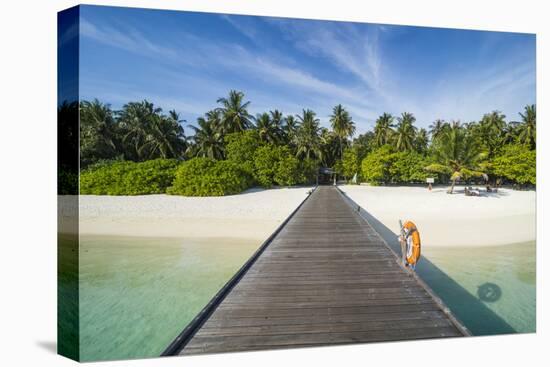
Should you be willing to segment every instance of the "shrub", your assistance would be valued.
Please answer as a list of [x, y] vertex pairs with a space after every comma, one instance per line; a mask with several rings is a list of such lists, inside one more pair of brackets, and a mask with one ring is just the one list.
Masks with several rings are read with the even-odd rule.
[[164, 193], [171, 184], [174, 178], [175, 172], [179, 164], [178, 160], [170, 159], [158, 159], [138, 163], [127, 161], [99, 165], [82, 171], [80, 178], [80, 194], [105, 195], [132, 195], [155, 194]]
[[286, 186], [290, 186], [305, 182], [305, 178], [300, 168], [300, 161], [296, 158], [289, 154], [284, 154], [280, 159], [277, 165], [277, 169], [274, 176], [274, 181], [279, 185]]
[[279, 148], [271, 144], [267, 144], [257, 149], [254, 159], [254, 174], [256, 179], [261, 186], [268, 188], [274, 184], [274, 179], [281, 153]]
[[517, 144], [512, 145], [509, 145], [504, 148], [501, 155], [494, 159], [492, 166], [495, 174], [498, 176], [504, 177], [515, 182], [522, 185], [529, 184], [536, 185], [536, 150], [530, 150], [527, 145]]
[[260, 145], [257, 133], [252, 130], [247, 130], [247, 131], [229, 134], [225, 138], [227, 159], [238, 164], [252, 176], [254, 172], [254, 158], [256, 151]]
[[288, 186], [299, 184], [306, 181], [306, 177], [303, 173], [303, 167], [298, 159], [292, 155], [289, 148], [285, 146], [276, 146], [272, 144], [267, 144], [257, 149], [254, 159], [254, 172], [255, 178], [260, 185], [267, 188], [273, 186], [274, 184]]
[[393, 182], [400, 183], [424, 182], [428, 176], [428, 174], [424, 169], [427, 163], [426, 163], [424, 158], [421, 154], [414, 152], [399, 152], [393, 154], [390, 159], [391, 163], [389, 167], [390, 180]]
[[394, 156], [391, 146], [385, 145], [369, 153], [363, 160], [361, 165], [362, 169], [363, 178], [368, 182], [375, 185], [383, 183], [389, 182], [391, 178], [389, 170]]
[[359, 177], [361, 173], [360, 170], [360, 163], [358, 153], [356, 149], [346, 149], [343, 154], [343, 157], [341, 161], [341, 173], [346, 179], [351, 180], [356, 173]]
[[239, 193], [251, 186], [252, 180], [251, 175], [237, 163], [229, 160], [223, 161], [217, 161], [207, 158], [193, 158], [180, 166], [176, 172], [173, 184], [167, 191], [170, 194], [189, 196], [221, 196]]

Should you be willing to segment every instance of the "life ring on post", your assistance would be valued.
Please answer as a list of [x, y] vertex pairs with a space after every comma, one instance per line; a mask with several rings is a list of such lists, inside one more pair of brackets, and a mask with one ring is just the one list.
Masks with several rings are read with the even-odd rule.
[[410, 221], [406, 221], [403, 225], [401, 229], [402, 235], [405, 241], [406, 245], [406, 252], [405, 259], [408, 265], [414, 267], [420, 258], [421, 254], [421, 243], [419, 231], [414, 223]]

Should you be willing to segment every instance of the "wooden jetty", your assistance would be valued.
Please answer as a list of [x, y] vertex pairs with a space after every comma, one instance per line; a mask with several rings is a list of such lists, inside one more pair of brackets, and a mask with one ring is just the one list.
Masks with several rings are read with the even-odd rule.
[[162, 355], [209, 353], [386, 341], [466, 336], [468, 331], [417, 275], [401, 265], [397, 256], [364, 218], [358, 213], [357, 208], [334, 186], [319, 186], [301, 205], [179, 336], [174, 341]]

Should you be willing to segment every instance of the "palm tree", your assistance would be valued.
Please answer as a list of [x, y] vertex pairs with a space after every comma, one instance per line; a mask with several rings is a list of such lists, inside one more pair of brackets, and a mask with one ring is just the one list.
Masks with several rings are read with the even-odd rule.
[[497, 134], [500, 134], [504, 128], [506, 123], [505, 120], [506, 116], [499, 111], [496, 110], [488, 114], [485, 114], [482, 119], [481, 124], [485, 126], [489, 130]]
[[263, 113], [257, 115], [255, 119], [256, 123], [256, 130], [258, 131], [258, 135], [261, 141], [275, 144], [279, 142], [281, 137], [281, 131], [278, 123], [272, 119], [268, 113]]
[[193, 138], [194, 144], [192, 147], [194, 156], [208, 157], [214, 159], [223, 159], [224, 153], [222, 119], [221, 111], [217, 110], [213, 110], [206, 113], [204, 117], [198, 117], [197, 122], [198, 126], [189, 125], [192, 130], [194, 130], [195, 134]]
[[522, 122], [519, 126], [519, 134], [518, 138], [521, 143], [530, 145], [533, 150], [536, 146], [536, 105], [531, 105], [525, 106], [524, 113], [519, 113], [522, 119]]
[[457, 122], [444, 131], [440, 137], [434, 144], [434, 156], [437, 162], [426, 167], [426, 171], [445, 174], [449, 174], [453, 184], [448, 192], [452, 194], [457, 180], [462, 178], [466, 179], [472, 177], [480, 177], [485, 175], [480, 169], [479, 164], [485, 155], [481, 150], [474, 136], [470, 133]]
[[505, 134], [504, 129], [506, 125], [505, 115], [497, 111], [490, 112], [492, 113], [485, 114], [480, 122], [480, 136], [484, 145], [487, 147], [489, 157], [493, 159], [504, 142]]
[[294, 137], [298, 128], [298, 123], [296, 119], [293, 115], [289, 115], [284, 118], [284, 123], [282, 127], [283, 134], [286, 142], [292, 144], [294, 139]]
[[152, 127], [154, 117], [162, 112], [162, 108], [155, 108], [153, 103], [144, 100], [141, 102], [130, 102], [124, 105], [122, 111], [119, 112], [119, 120], [122, 131], [122, 143], [126, 146], [125, 153], [129, 156], [125, 158], [133, 160], [141, 161], [146, 158], [143, 154], [141, 147], [145, 144], [148, 134]]
[[343, 153], [343, 140], [348, 138], [352, 136], [355, 132], [355, 126], [353, 121], [347, 110], [340, 104], [339, 104], [333, 108], [333, 112], [330, 118], [331, 125], [334, 132], [339, 140], [340, 155], [340, 159], [342, 159]]
[[322, 159], [322, 154], [320, 136], [319, 119], [316, 118], [316, 114], [312, 110], [304, 109], [301, 115], [295, 115], [300, 123], [299, 127], [294, 138], [294, 143], [296, 147], [296, 156], [300, 158], [305, 158], [306, 160], [313, 159]]
[[230, 90], [228, 98], [219, 98], [216, 103], [221, 103], [223, 107], [219, 108], [222, 114], [222, 118], [224, 133], [228, 133], [244, 131], [252, 125], [251, 122], [252, 116], [248, 113], [247, 109], [250, 103], [249, 101], [243, 103], [244, 93], [238, 91]]
[[381, 146], [389, 143], [391, 138], [393, 134], [393, 123], [394, 119], [392, 115], [387, 113], [383, 113], [376, 121], [376, 124], [374, 129], [375, 139], [376, 145], [380, 147]]
[[185, 148], [185, 142], [184, 131], [182, 127], [178, 122], [177, 115], [171, 114], [170, 118], [163, 115], [155, 115], [152, 121], [151, 129], [146, 138], [146, 141], [140, 149], [140, 154], [144, 155], [147, 154], [149, 159], [160, 158], [180, 158]]
[[441, 119], [436, 119], [429, 127], [429, 131], [433, 141], [434, 140], [437, 139], [449, 125], [448, 123]]
[[393, 137], [395, 148], [399, 151], [409, 151], [413, 150], [414, 146], [414, 142], [416, 131], [416, 127], [413, 125], [416, 120], [413, 114], [405, 112], [398, 119], [398, 123]]
[[117, 154], [118, 149], [117, 136], [117, 126], [110, 105], [101, 103], [98, 99], [91, 101], [82, 101], [80, 104], [80, 149], [81, 163], [87, 164], [100, 159], [109, 159], [114, 158]]
[[427, 130], [423, 128], [420, 128], [414, 139], [414, 144], [416, 151], [423, 154], [427, 151], [429, 141], [428, 134]]
[[340, 140], [336, 133], [326, 128], [320, 128], [320, 137], [322, 157], [322, 164], [326, 167], [334, 167], [337, 161], [340, 156]]
[[283, 120], [283, 116], [282, 112], [276, 109], [272, 111], [270, 111], [270, 117], [274, 125], [278, 127], [280, 129], [282, 129]]

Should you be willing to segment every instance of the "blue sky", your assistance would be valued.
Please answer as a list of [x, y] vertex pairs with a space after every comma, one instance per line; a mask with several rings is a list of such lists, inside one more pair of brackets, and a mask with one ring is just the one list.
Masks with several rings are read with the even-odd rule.
[[175, 109], [190, 123], [205, 112], [217, 106], [215, 101], [233, 88], [244, 92], [253, 114], [279, 108], [286, 114], [297, 114], [305, 107], [316, 111], [323, 125], [327, 126], [332, 107], [341, 102], [350, 112], [360, 133], [372, 128], [376, 118], [385, 111], [396, 115], [405, 111], [415, 113], [418, 127], [426, 127], [435, 119], [479, 120], [482, 114], [496, 109], [505, 113], [509, 119], [516, 120], [525, 105], [535, 103], [535, 35], [324, 21], [107, 7], [83, 6], [80, 13], [80, 99], [97, 98], [117, 109], [129, 101], [147, 99], [166, 110]]

